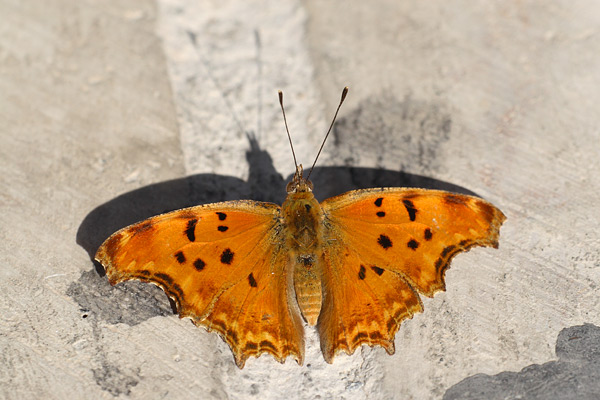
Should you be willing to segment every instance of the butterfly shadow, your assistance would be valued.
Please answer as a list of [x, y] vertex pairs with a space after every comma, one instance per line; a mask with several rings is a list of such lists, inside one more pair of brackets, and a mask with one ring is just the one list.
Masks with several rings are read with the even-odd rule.
[[[249, 199], [282, 204], [286, 195], [285, 187], [292, 175], [286, 180], [275, 170], [270, 155], [260, 148], [255, 138], [248, 134], [250, 148], [246, 156], [250, 170], [248, 181], [233, 177], [211, 174], [199, 174], [149, 185], [118, 196], [92, 210], [83, 220], [76, 235], [76, 242], [87, 251], [95, 269], [83, 273], [80, 279], [69, 287], [67, 294], [75, 299], [86, 317], [91, 312], [95, 312], [106, 322], [136, 324], [156, 315], [169, 315], [176, 311], [171, 299], [168, 307], [164, 301], [165, 294], [156, 287], [138, 282], [130, 282], [111, 288], [103, 278], [105, 274], [104, 269], [93, 257], [104, 240], [119, 229], [156, 215], [179, 209], [207, 203], [244, 199]], [[404, 172], [373, 168], [351, 167], [316, 167], [311, 175], [317, 199], [321, 201], [327, 198], [350, 190], [379, 187], [411, 187], [442, 190], [471, 195], [475, 194], [462, 187], [429, 177]], [[136, 298], [136, 304], [128, 304], [121, 309], [119, 297], [123, 295], [125, 291], [129, 298]], [[114, 301], [105, 301], [108, 296]]]

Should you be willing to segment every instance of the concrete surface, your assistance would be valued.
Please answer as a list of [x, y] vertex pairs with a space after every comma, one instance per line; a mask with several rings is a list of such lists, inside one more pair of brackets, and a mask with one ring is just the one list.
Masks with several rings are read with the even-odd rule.
[[[600, 77], [600, 4], [594, 1], [450, 2], [233, 1], [188, 3], [182, 0], [138, 1], [0, 1], [0, 115], [3, 125], [0, 141], [0, 311], [0, 398], [230, 398], [462, 399], [563, 398], [599, 398], [600, 298], [599, 209], [600, 126], [598, 112]], [[291, 360], [281, 366], [268, 356], [249, 360], [244, 371], [236, 369], [230, 351], [218, 337], [177, 318], [166, 296], [154, 286], [133, 282], [111, 287], [91, 258], [101, 242], [116, 229], [154, 214], [194, 204], [241, 197], [281, 202], [287, 176], [294, 170], [277, 103], [276, 89], [284, 90], [288, 117], [299, 161], [310, 165], [345, 85], [351, 90], [332, 137], [314, 173], [317, 197], [324, 198], [351, 188], [408, 185], [476, 193], [500, 207], [509, 218], [501, 230], [500, 250], [477, 249], [456, 258], [447, 274], [448, 291], [425, 301], [425, 312], [404, 323], [396, 338], [396, 356], [365, 348], [328, 366], [322, 359], [314, 331], [308, 331], [306, 366], [299, 367]]]

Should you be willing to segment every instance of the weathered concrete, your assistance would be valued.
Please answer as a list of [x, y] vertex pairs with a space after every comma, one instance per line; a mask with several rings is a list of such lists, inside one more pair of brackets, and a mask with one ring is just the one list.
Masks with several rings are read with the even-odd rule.
[[[597, 374], [600, 316], [600, 266], [597, 197], [600, 192], [599, 162], [600, 4], [592, 1], [566, 2], [372, 2], [264, 1], [258, 4], [229, 0], [192, 6], [180, 0], [140, 1], [24, 2], [0, 0], [0, 116], [4, 122], [0, 139], [0, 311], [0, 397], [9, 398], [326, 398], [566, 398], [592, 399], [600, 396]], [[323, 198], [357, 187], [409, 185], [477, 193], [500, 207], [509, 217], [502, 230], [500, 250], [478, 249], [457, 257], [447, 275], [448, 291], [425, 301], [425, 312], [404, 323], [396, 339], [396, 355], [366, 348], [351, 357], [338, 357], [332, 366], [323, 362], [314, 332], [309, 330], [306, 365], [300, 368], [291, 360], [282, 366], [267, 356], [249, 360], [243, 372], [234, 367], [230, 351], [219, 338], [176, 318], [165, 295], [153, 286], [130, 282], [112, 288], [91, 258], [99, 244], [117, 228], [161, 212], [200, 203], [239, 198], [282, 201], [286, 176], [294, 170], [277, 104], [276, 89], [284, 89], [287, 114], [299, 161], [310, 165], [345, 84], [352, 89], [314, 176], [317, 196]]]

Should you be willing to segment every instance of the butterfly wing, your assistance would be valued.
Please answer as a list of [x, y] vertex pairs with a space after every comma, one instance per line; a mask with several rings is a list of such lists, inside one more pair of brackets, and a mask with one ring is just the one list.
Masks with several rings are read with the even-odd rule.
[[418, 293], [431, 297], [436, 291], [445, 290], [444, 274], [453, 256], [474, 246], [498, 246], [499, 229], [505, 217], [500, 210], [480, 198], [434, 190], [389, 188], [352, 191], [326, 200], [321, 204], [324, 211], [327, 246], [323, 254], [325, 269], [323, 276], [324, 295], [322, 311], [318, 323], [322, 351], [326, 360], [331, 362], [336, 353], [342, 351], [351, 355], [360, 344], [380, 345], [393, 355], [394, 349], [393, 338], [402, 320], [423, 309]]
[[302, 325], [298, 312], [290, 306], [295, 304], [291, 290], [291, 276], [288, 270], [288, 254], [282, 247], [284, 240], [281, 235], [280, 208], [274, 204], [249, 201], [232, 201], [188, 208], [157, 216], [122, 229], [107, 239], [97, 252], [96, 259], [103, 264], [111, 284], [133, 279], [153, 283], [162, 288], [176, 303], [181, 318], [186, 317], [209, 330], [218, 332], [231, 348], [238, 366], [242, 369], [249, 355], [258, 356], [262, 353], [269, 353], [282, 363], [290, 355], [302, 364], [304, 350]]

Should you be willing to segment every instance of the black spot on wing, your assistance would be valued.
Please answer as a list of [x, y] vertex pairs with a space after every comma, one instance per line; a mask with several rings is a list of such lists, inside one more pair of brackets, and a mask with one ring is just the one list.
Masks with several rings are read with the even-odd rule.
[[407, 243], [407, 247], [413, 250], [415, 250], [419, 247], [419, 243], [416, 240], [412, 239]]
[[375, 214], [379, 217], [383, 217], [387, 214], [383, 211], [380, 211]]
[[383, 198], [381, 197], [379, 198], [377, 198], [374, 203], [377, 207], [380, 207], [382, 204]]
[[174, 255], [178, 263], [182, 264], [186, 262], [186, 259], [184, 254], [180, 251], [174, 254]]
[[220, 259], [221, 263], [229, 265], [232, 263], [234, 257], [234, 253], [228, 248], [222, 252]]
[[257, 287], [257, 283], [251, 272], [248, 276], [249, 285], [252, 287]]
[[407, 199], [403, 200], [403, 203], [409, 215], [409, 217], [411, 221], [415, 221], [416, 217], [416, 214], [418, 211], [414, 206], [413, 202], [410, 200], [405, 200]]
[[188, 220], [185, 232], [190, 242], [194, 242], [195, 240], [195, 228], [198, 221], [199, 220], [195, 218], [193, 219]]
[[216, 213], [218, 216], [219, 220], [223, 221], [224, 220], [227, 218], [227, 214], [222, 212], [216, 212]]
[[228, 230], [228, 226], [225, 226], [221, 225], [217, 227], [218, 231], [223, 232], [227, 231]]
[[387, 236], [383, 234], [381, 234], [378, 239], [377, 241], [380, 246], [385, 249], [392, 247], [392, 243], [390, 238]]
[[199, 258], [195, 260], [193, 264], [196, 270], [199, 271], [203, 270], [206, 264], [205, 263], [202, 259]]
[[432, 232], [430, 228], [426, 228], [424, 231], [424, 237], [427, 241], [431, 240], [432, 236]]
[[381, 276], [384, 272], [384, 270], [383, 269], [376, 266], [371, 266], [371, 268], [377, 275]]
[[364, 280], [365, 278], [366, 269], [365, 268], [362, 264], [360, 267], [360, 269], [358, 275], [358, 276], [360, 280]]

